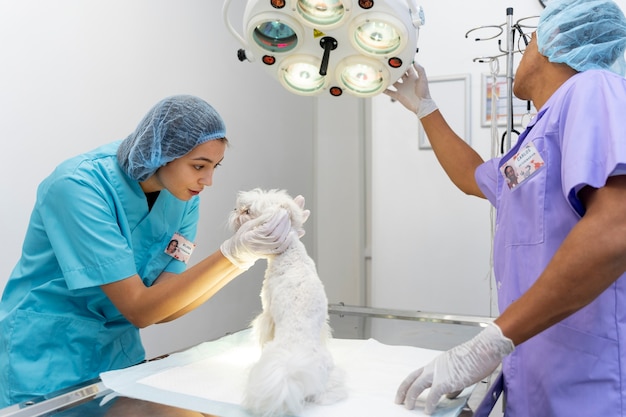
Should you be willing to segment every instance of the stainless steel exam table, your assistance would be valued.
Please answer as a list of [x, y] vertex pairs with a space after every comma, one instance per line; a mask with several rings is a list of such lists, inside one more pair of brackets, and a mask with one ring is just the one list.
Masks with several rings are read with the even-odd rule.
[[[493, 318], [480, 316], [470, 316], [352, 306], [340, 304], [330, 304], [329, 310], [334, 337], [346, 339], [364, 339], [372, 337], [382, 343], [413, 346], [427, 349], [446, 350], [470, 338], [481, 330]], [[188, 417], [211, 416], [199, 412], [146, 401], [122, 397], [115, 398], [100, 407], [102, 398], [112, 392], [99, 380], [92, 380], [75, 387], [43, 397], [37, 398], [0, 410], [0, 417], [18, 417], [53, 416], [64, 417], [76, 416], [85, 417], [131, 417], [140, 416], [163, 417]], [[477, 407], [486, 395], [497, 375], [497, 371], [477, 384], [460, 414], [461, 417], [472, 417]]]

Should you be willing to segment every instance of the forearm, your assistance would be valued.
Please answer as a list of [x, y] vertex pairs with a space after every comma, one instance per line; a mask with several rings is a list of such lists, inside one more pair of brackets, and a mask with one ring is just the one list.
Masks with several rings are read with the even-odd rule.
[[572, 230], [534, 285], [521, 297], [507, 308], [496, 321], [506, 336], [512, 339], [516, 345], [523, 342], [574, 313], [594, 300], [626, 271], [626, 218], [623, 208], [626, 203], [626, 181], [621, 177], [612, 177], [605, 187], [594, 191], [587, 205], [587, 213]]
[[221, 279], [215, 281], [213, 286], [207, 290], [204, 294], [202, 294], [195, 300], [186, 306], [182, 308], [173, 314], [159, 321], [159, 323], [165, 323], [176, 319], [194, 310], [204, 303], [208, 300], [237, 276], [241, 274], [242, 271], [236, 268], [230, 273], [224, 274]]
[[478, 166], [484, 162], [478, 153], [454, 132], [446, 122], [439, 110], [435, 111], [420, 119], [420, 121], [428, 138], [432, 148], [440, 164], [448, 176], [457, 187], [466, 194], [485, 198], [477, 184], [474, 177], [474, 173]]
[[152, 324], [173, 319], [182, 315], [196, 307], [216, 293], [220, 289], [242, 272], [223, 256], [219, 250], [212, 254], [184, 272], [175, 276], [171, 274], [158, 279], [153, 286], [146, 287], [137, 275], [124, 280], [102, 286], [103, 290], [124, 316], [132, 323], [138, 327], [142, 328]]

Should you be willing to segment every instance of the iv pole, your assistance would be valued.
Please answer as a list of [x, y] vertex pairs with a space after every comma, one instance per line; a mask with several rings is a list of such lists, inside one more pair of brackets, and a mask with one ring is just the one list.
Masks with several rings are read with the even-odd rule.
[[[497, 58], [506, 56], [507, 104], [507, 129], [502, 139], [501, 151], [503, 155], [511, 149], [511, 136], [514, 130], [513, 125], [513, 96], [512, 92], [513, 80], [514, 49], [515, 45], [514, 40], [513, 8], [509, 7], [506, 11], [507, 18], [504, 26], [506, 26], [506, 50], [502, 49], [500, 39], [498, 42], [500, 54], [495, 56], [475, 58], [473, 62], [487, 62], [490, 64], [492, 75], [494, 79], [492, 87], [492, 116], [491, 120], [492, 126], [492, 157], [495, 157], [495, 141], [499, 136], [497, 133], [496, 106], [495, 101], [497, 98], [495, 94], [496, 88], [496, 77], [499, 67]], [[502, 25], [488, 25], [469, 30], [465, 35], [466, 39], [473, 31], [481, 29], [496, 29], [496, 35], [485, 38], [478, 37], [474, 40], [479, 41], [498, 38], [502, 33]], [[495, 231], [495, 218], [493, 205], [490, 209], [491, 223], [491, 233], [493, 238]], [[490, 261], [491, 263], [490, 274], [493, 274], [493, 240], [492, 238], [491, 257]]]
[[[513, 95], [512, 91], [514, 78], [514, 55], [516, 51], [515, 44], [515, 31], [519, 31], [521, 36], [521, 27], [535, 27], [520, 23], [531, 18], [536, 18], [539, 16], [534, 16], [523, 18], [514, 23], [513, 20], [513, 7], [506, 8], [507, 22], [497, 25], [486, 25], [473, 28], [468, 31], [465, 35], [467, 39], [471, 33], [480, 30], [487, 30], [492, 32], [491, 35], [483, 36], [475, 38], [476, 41], [484, 41], [498, 38], [498, 44], [499, 54], [492, 56], [474, 58], [473, 62], [490, 63], [494, 84], [492, 94], [495, 94], [496, 89], [495, 84], [495, 78], [497, 74], [493, 70], [499, 68], [498, 59], [506, 57], [506, 83], [507, 89], [506, 94], [506, 124], [507, 128], [501, 138], [500, 153], [504, 154], [511, 149], [512, 143], [511, 135], [515, 133], [519, 134], [514, 128]], [[500, 38], [506, 29], [506, 48], [503, 48], [503, 42]], [[492, 113], [492, 131], [495, 130], [495, 135], [497, 135], [496, 123]], [[492, 102], [492, 110], [495, 111], [495, 107]], [[530, 112], [530, 103], [527, 108]]]
[[513, 22], [513, 8], [509, 7], [506, 12], [507, 16], [506, 28], [507, 32], [507, 47], [506, 51], [507, 55], [506, 76], [507, 82], [507, 128], [505, 142], [503, 148], [505, 154], [511, 147], [511, 137], [513, 130], [513, 96], [512, 92], [513, 80], [513, 65], [514, 45]]

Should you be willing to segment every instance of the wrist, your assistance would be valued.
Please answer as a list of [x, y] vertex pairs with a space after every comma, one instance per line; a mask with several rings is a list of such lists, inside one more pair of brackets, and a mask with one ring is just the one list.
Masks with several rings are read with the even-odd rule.
[[505, 336], [499, 326], [495, 322], [491, 322], [488, 326], [483, 332], [490, 345], [494, 347], [496, 352], [503, 358], [512, 352], [515, 348], [513, 341], [509, 338]]
[[252, 259], [248, 257], [241, 257], [235, 256], [229, 248], [228, 240], [220, 245], [220, 251], [225, 258], [233, 265], [242, 271], [246, 271], [256, 262], [256, 258]]
[[438, 109], [437, 105], [436, 104], [433, 99], [427, 98], [423, 98], [425, 99], [422, 99], [419, 106], [417, 107], [416, 114], [419, 119], [421, 119], [426, 116]]

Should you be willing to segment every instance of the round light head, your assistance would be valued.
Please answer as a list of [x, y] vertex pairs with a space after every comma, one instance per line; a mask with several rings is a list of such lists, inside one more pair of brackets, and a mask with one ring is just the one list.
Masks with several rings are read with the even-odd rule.
[[351, 56], [342, 60], [337, 66], [336, 73], [336, 77], [340, 84], [353, 95], [360, 97], [369, 97], [380, 93], [387, 87], [390, 75], [384, 64], [374, 59], [360, 56]]
[[297, 0], [296, 8], [300, 16], [308, 23], [318, 27], [328, 28], [330, 26], [336, 25], [343, 19], [347, 12], [346, 6], [344, 4], [346, 0]]
[[253, 45], [261, 49], [263, 53], [284, 53], [292, 51], [297, 48], [303, 39], [301, 25], [294, 19], [280, 13], [262, 13], [253, 17], [248, 23], [247, 30]]
[[326, 87], [327, 78], [319, 74], [321, 62], [319, 58], [308, 55], [295, 55], [284, 59], [280, 65], [279, 70], [278, 77], [282, 85], [291, 92], [301, 95], [316, 95]]
[[266, 21], [255, 27], [252, 36], [253, 40], [262, 48], [271, 52], [286, 52], [292, 50], [298, 44], [298, 39], [293, 29], [287, 25], [279, 21]]
[[350, 29], [352, 43], [355, 48], [365, 54], [379, 57], [393, 55], [402, 50], [406, 44], [408, 37], [408, 32], [405, 26], [399, 20], [388, 14], [378, 13], [365, 13], [353, 22]]

